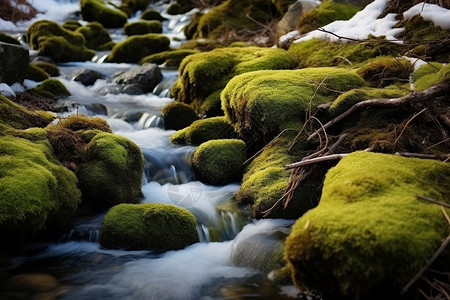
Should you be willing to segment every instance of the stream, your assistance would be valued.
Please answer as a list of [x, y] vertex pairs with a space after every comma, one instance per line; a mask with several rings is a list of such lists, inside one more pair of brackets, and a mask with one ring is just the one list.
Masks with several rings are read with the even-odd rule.
[[[197, 217], [200, 242], [181, 250], [164, 252], [108, 250], [101, 248], [98, 242], [98, 232], [106, 212], [91, 217], [74, 220], [72, 229], [64, 235], [58, 243], [32, 245], [19, 256], [12, 258], [9, 266], [0, 270], [3, 278], [9, 278], [23, 273], [48, 274], [57, 279], [60, 285], [52, 296], [56, 299], [121, 299], [296, 299], [301, 297], [293, 285], [279, 285], [268, 279], [266, 274], [252, 268], [235, 266], [231, 261], [233, 246], [237, 238], [271, 231], [291, 225], [292, 220], [271, 220], [247, 221], [228, 208], [234, 195], [239, 188], [238, 183], [221, 186], [210, 186], [196, 180], [190, 166], [190, 159], [195, 147], [172, 145], [169, 138], [176, 131], [164, 129], [164, 122], [160, 115], [162, 107], [175, 100], [170, 97], [169, 89], [178, 76], [177, 70], [162, 68], [163, 80], [152, 93], [141, 95], [115, 94], [110, 92], [114, 87], [110, 80], [114, 74], [137, 66], [132, 64], [101, 63], [107, 53], [99, 53], [92, 61], [58, 64], [61, 74], [58, 78], [72, 94], [61, 103], [70, 110], [60, 116], [77, 113], [101, 117], [108, 121], [114, 133], [129, 138], [141, 148], [146, 164], [142, 180], [143, 203], [165, 203], [174, 204], [188, 209]], [[161, 13], [169, 19], [163, 22], [163, 32], [172, 39], [171, 47], [176, 47], [185, 39], [181, 28], [189, 22], [189, 15], [172, 16]], [[88, 88], [70, 79], [73, 73], [84, 68], [99, 71], [104, 77]], [[53, 19], [59, 23], [79, 9], [78, 1], [58, 0], [60, 13]], [[111, 30], [111, 36], [115, 42], [125, 39], [120, 30]], [[30, 88], [39, 83], [26, 80], [23, 86]], [[163, 13], [168, 4], [153, 7]], [[51, 18], [55, 15], [47, 14], [40, 18]], [[133, 19], [138, 20], [139, 12]], [[14, 34], [20, 33], [9, 30]]]

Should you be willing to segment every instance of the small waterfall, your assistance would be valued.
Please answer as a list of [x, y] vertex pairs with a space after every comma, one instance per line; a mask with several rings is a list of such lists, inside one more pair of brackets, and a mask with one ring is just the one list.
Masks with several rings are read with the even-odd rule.
[[140, 129], [155, 128], [159, 128], [164, 129], [165, 126], [164, 119], [160, 116], [153, 115], [149, 113], [143, 113], [138, 122], [136, 126]]
[[68, 234], [64, 235], [59, 242], [79, 241], [98, 242], [99, 238], [99, 230], [101, 226], [104, 217], [104, 213], [93, 218], [89, 219], [82, 218], [76, 221], [73, 227]]

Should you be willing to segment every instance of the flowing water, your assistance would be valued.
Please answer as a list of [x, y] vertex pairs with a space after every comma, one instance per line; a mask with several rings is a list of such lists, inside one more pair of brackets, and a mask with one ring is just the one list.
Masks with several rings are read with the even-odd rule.
[[[196, 180], [189, 163], [195, 146], [177, 146], [170, 143], [169, 138], [174, 131], [164, 129], [164, 122], [160, 116], [161, 108], [174, 100], [169, 97], [169, 90], [177, 75], [177, 70], [163, 69], [163, 80], [152, 93], [134, 96], [114, 93], [113, 74], [136, 66], [131, 64], [116, 64], [102, 63], [105, 53], [101, 53], [91, 62], [58, 64], [61, 74], [59, 78], [73, 95], [61, 103], [69, 108], [69, 113], [81, 113], [106, 119], [115, 133], [127, 137], [136, 143], [142, 150], [146, 163], [142, 181], [143, 202], [174, 204], [188, 209], [197, 217], [200, 242], [182, 250], [165, 252], [105, 250], [98, 244], [98, 232], [105, 213], [93, 217], [74, 220], [72, 228], [58, 243], [36, 245], [21, 256], [12, 258], [11, 263], [0, 272], [5, 280], [18, 274], [28, 273], [51, 274], [61, 283], [54, 297], [58, 299], [239, 299], [292, 299], [298, 297], [294, 286], [281, 286], [267, 279], [266, 275], [252, 268], [234, 266], [230, 260], [234, 241], [243, 229], [253, 228], [248, 232], [258, 233], [260, 228], [273, 228], [287, 226], [286, 220], [245, 221], [232, 207], [232, 198], [240, 186], [236, 183], [223, 186], [209, 186]], [[164, 22], [164, 33], [178, 39], [170, 45], [175, 48], [184, 38], [181, 30], [188, 21], [190, 16], [166, 16], [170, 19]], [[52, 18], [60, 23], [78, 9], [78, 1], [59, 0], [58, 4], [60, 13], [50, 14], [56, 7], [48, 7], [49, 13], [39, 18]], [[103, 73], [104, 78], [97, 81], [93, 86], [87, 87], [70, 79], [73, 73], [83, 67]], [[120, 30], [110, 32], [115, 42], [125, 39]], [[34, 87], [37, 83], [26, 80], [25, 87]], [[164, 12], [167, 5], [161, 5], [158, 9]]]

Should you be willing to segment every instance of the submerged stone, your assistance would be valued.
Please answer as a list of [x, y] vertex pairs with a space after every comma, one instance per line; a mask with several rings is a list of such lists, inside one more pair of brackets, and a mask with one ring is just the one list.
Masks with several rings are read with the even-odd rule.
[[114, 78], [114, 82], [119, 84], [128, 85], [136, 85], [145, 93], [151, 92], [162, 79], [162, 74], [160, 68], [155, 64], [147, 63], [141, 66], [131, 69], [119, 75]]
[[[444, 203], [449, 203], [450, 189], [450, 168], [448, 163], [436, 161], [364, 152], [355, 152], [342, 159], [335, 168], [330, 169], [325, 179], [322, 195], [319, 205], [298, 219], [286, 241], [285, 255], [293, 271], [293, 278], [297, 286], [317, 290], [326, 298], [335, 299], [375, 298], [399, 296], [402, 289], [430, 259], [448, 234], [448, 223], [439, 205], [418, 199], [417, 195], [427, 196]], [[448, 271], [448, 265], [442, 265]]]

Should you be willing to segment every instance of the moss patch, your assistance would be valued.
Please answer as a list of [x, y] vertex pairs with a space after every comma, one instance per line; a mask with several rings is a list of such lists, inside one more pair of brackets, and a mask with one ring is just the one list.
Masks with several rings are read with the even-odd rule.
[[109, 7], [108, 5], [101, 0], [81, 0], [80, 2], [81, 14], [84, 20], [91, 22], [96, 21], [100, 23], [107, 28], [119, 28], [123, 26], [127, 21], [128, 17], [126, 13], [118, 9]]
[[392, 56], [382, 56], [370, 60], [365, 63], [358, 69], [357, 73], [364, 79], [369, 82], [375, 87], [382, 87], [402, 81], [403, 82], [409, 82], [409, 77], [413, 71], [413, 67], [410, 62], [405, 59], [390, 57]]
[[49, 78], [49, 76], [47, 72], [41, 68], [35, 65], [30, 63], [29, 66], [28, 71], [26, 75], [26, 79], [29, 79], [34, 81], [39, 82], [43, 81]]
[[125, 24], [123, 28], [125, 34], [129, 36], [134, 35], [139, 35], [151, 33], [162, 33], [162, 26], [160, 21], [154, 20], [141, 20], [143, 21], [139, 21]]
[[107, 30], [103, 26], [103, 25], [98, 22], [92, 22], [84, 26], [77, 28], [75, 31], [83, 35], [86, 41], [86, 46], [91, 49], [96, 50], [109, 50], [113, 48], [113, 43], [111, 38]]
[[216, 185], [221, 185], [232, 182], [240, 181], [243, 169], [243, 163], [246, 158], [246, 147], [243, 141], [235, 139], [225, 139], [221, 140], [211, 140], [201, 144], [194, 153], [192, 157], [192, 165], [197, 178], [203, 182]]
[[196, 219], [192, 213], [185, 209], [174, 205], [146, 203], [137, 205], [129, 204], [122, 204], [115, 206], [109, 210], [104, 220], [100, 230], [99, 241], [103, 247], [116, 249], [123, 248], [131, 250], [172, 250], [181, 249], [189, 245], [199, 241], [196, 229]]
[[163, 64], [169, 67], [179, 67], [183, 59], [187, 56], [193, 54], [198, 53], [201, 51], [190, 49], [175, 49], [177, 50], [165, 51], [150, 55], [143, 58], [140, 63], [142, 64], [147, 63], [155, 63], [160, 65]]
[[186, 144], [199, 145], [207, 141], [217, 139], [232, 139], [237, 137], [235, 133], [232, 125], [228, 123], [225, 117], [214, 117], [210, 118], [198, 120], [194, 122], [188, 127], [178, 131], [170, 137], [172, 143], [179, 144]]
[[29, 63], [31, 64], [29, 65], [33, 65], [45, 71], [48, 75], [53, 76], [59, 76], [60, 74], [59, 68], [55, 65], [56, 64], [45, 62], [40, 61], [36, 62]]
[[[238, 48], [237, 46], [212, 50], [208, 52], [195, 54], [187, 56], [182, 62], [179, 69], [179, 78], [172, 89], [172, 93], [177, 100], [185, 103], [192, 104], [197, 113], [209, 116], [215, 116], [220, 110], [220, 102], [219, 93], [223, 89], [230, 79], [239, 74], [251, 71], [265, 69], [288, 69], [293, 67], [296, 63], [288, 53], [281, 49], [250, 47]], [[205, 100], [209, 97], [208, 102], [204, 104]]]
[[71, 95], [70, 93], [62, 83], [57, 79], [46, 79], [40, 84], [34, 88], [30, 89], [31, 92], [38, 94], [51, 99], [56, 99], [56, 98], [69, 96]]
[[448, 224], [439, 206], [417, 199], [414, 195], [423, 195], [447, 203], [450, 195], [449, 185], [450, 175], [450, 166], [442, 162], [363, 152], [356, 152], [342, 159], [340, 163], [327, 173], [319, 206], [298, 219], [286, 241], [285, 255], [293, 270], [293, 278], [298, 286], [307, 287], [320, 291], [324, 297], [334, 298], [381, 297], [382, 295], [397, 296], [404, 286], [432, 256], [448, 233]]
[[450, 77], [450, 65], [448, 64], [444, 66], [437, 65], [436, 63], [432, 65], [425, 65], [419, 68], [414, 75], [414, 90], [421, 91], [426, 89], [436, 84], [441, 82]]
[[0, 95], [0, 123], [12, 128], [19, 129], [26, 129], [32, 127], [44, 127], [48, 125], [52, 120], [48, 119], [41, 115], [35, 112], [30, 111], [19, 105], [13, 102], [2, 95]]
[[165, 106], [162, 111], [162, 115], [164, 119], [165, 124], [165, 128], [168, 129], [179, 130], [189, 126], [195, 121], [199, 119], [199, 118], [193, 109], [187, 105], [183, 103], [178, 102], [174, 102]]

